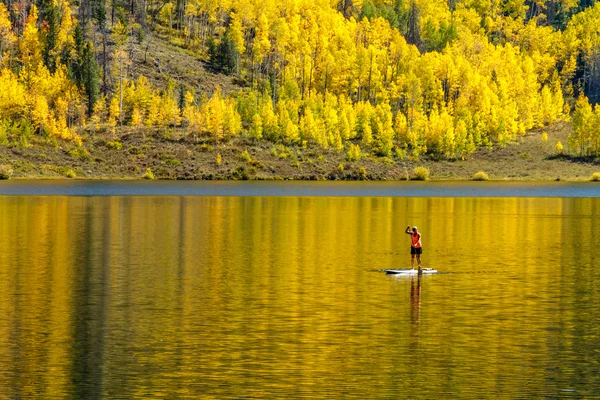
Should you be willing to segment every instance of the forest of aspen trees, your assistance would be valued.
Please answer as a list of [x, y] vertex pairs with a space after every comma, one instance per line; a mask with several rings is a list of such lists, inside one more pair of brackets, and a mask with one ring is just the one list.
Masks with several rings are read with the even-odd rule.
[[[35, 0], [1, 0], [0, 5], [0, 145], [27, 146], [34, 134], [52, 141], [67, 140], [83, 146], [83, 135], [102, 129], [117, 132], [121, 126], [181, 128], [186, 134], [224, 139], [239, 135], [290, 145], [313, 144], [352, 153], [401, 158], [426, 154], [461, 159], [482, 146], [504, 145], [529, 131], [564, 119], [574, 122], [568, 148], [574, 156], [600, 156], [600, 105], [600, 65], [600, 4], [592, 0], [137, 0]], [[132, 72], [131, 46], [152, 46], [151, 37], [159, 37], [205, 61], [207, 69], [232, 77], [237, 90], [207, 92], [168, 78], [163, 85], [153, 85], [148, 78]]]

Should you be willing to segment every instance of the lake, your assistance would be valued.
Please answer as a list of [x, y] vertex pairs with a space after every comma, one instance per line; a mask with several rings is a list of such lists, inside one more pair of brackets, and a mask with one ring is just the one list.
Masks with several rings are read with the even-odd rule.
[[[569, 184], [425, 184], [421, 185], [272, 183], [214, 184], [103, 182], [48, 183], [19, 181], [0, 185], [0, 398], [16, 399], [215, 398], [383, 398], [600, 398], [600, 186]], [[423, 266], [436, 268], [441, 274], [418, 277], [394, 277], [381, 273], [381, 269], [410, 267], [408, 224], [418, 226], [423, 235]]]

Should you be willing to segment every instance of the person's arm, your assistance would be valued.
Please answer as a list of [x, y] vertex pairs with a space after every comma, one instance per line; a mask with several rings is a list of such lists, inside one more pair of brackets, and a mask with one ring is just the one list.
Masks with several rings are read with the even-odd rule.
[[421, 241], [421, 235], [422, 234], [418, 233], [418, 242], [417, 242], [419, 246], [422, 246]]
[[408, 226], [407, 227], [405, 231], [406, 234], [411, 234], [410, 225]]

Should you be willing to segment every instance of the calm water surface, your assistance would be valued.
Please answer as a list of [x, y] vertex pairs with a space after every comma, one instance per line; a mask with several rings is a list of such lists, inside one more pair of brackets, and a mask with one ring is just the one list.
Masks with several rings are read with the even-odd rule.
[[[600, 398], [600, 199], [592, 198], [236, 197], [52, 197], [0, 196], [0, 398], [16, 399], [45, 398], [321, 398]], [[391, 277], [376, 270], [409, 266], [409, 239], [403, 232], [407, 224], [418, 225], [423, 234], [425, 264], [445, 273], [421, 278]]]

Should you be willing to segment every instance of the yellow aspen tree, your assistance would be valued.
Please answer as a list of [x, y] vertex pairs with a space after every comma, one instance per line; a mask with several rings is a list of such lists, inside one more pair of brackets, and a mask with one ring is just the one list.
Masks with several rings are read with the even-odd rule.
[[114, 128], [117, 124], [120, 119], [121, 111], [119, 95], [115, 94], [116, 95], [113, 95], [109, 104], [109, 117], [108, 122], [110, 126]]
[[316, 139], [316, 125], [315, 121], [314, 116], [310, 108], [306, 108], [303, 115], [300, 119], [300, 132], [302, 140], [310, 141]]
[[322, 117], [318, 115], [315, 115], [315, 140], [318, 145], [325, 149], [329, 148], [328, 134], [327, 133], [325, 123]]
[[134, 106], [131, 114], [131, 118], [130, 122], [131, 126], [136, 127], [136, 128], [142, 125], [142, 116], [140, 110], [138, 106]]
[[462, 156], [472, 153], [468, 144], [469, 142], [467, 125], [463, 119], [459, 119], [456, 123], [454, 130], [454, 135], [456, 146], [456, 153]]
[[194, 97], [190, 91], [186, 91], [184, 98], [184, 106], [182, 112], [182, 116], [183, 122], [185, 126], [194, 129], [198, 129], [198, 122], [196, 117], [197, 115], [197, 109], [194, 105]]
[[21, 115], [25, 111], [27, 95], [26, 89], [13, 72], [8, 69], [2, 69], [0, 72], [0, 118], [13, 118]]
[[590, 136], [590, 142], [592, 149], [592, 153], [595, 157], [600, 155], [600, 105], [596, 104], [594, 108], [594, 115], [592, 120]]
[[181, 121], [180, 111], [177, 102], [170, 92], [165, 92], [158, 98], [160, 109], [160, 118], [161, 124], [166, 124], [170, 125], [175, 126], [179, 125]]
[[76, 19], [75, 21], [72, 15], [73, 11], [68, 1], [64, 0], [59, 0], [57, 3], [61, 16], [60, 28], [57, 37], [57, 49], [61, 51], [65, 50], [68, 46], [74, 45], [73, 34], [75, 27]]
[[279, 123], [281, 131], [281, 137], [287, 142], [291, 143], [295, 143], [299, 141], [300, 137], [298, 126], [292, 122], [287, 113], [282, 113], [279, 119]]
[[[554, 120], [562, 119], [570, 114], [570, 110], [568, 110], [568, 105], [564, 99], [559, 76], [557, 72], [555, 71], [551, 80], [550, 87], [551, 85], [553, 112]], [[564, 110], [566, 106], [567, 110]]]
[[355, 108], [356, 116], [356, 125], [357, 135], [361, 140], [363, 147], [369, 147], [373, 139], [373, 135], [371, 123], [371, 119], [373, 112], [373, 108], [369, 102], [361, 102], [356, 104]]
[[355, 124], [356, 126], [356, 118], [353, 105], [350, 99], [346, 96], [342, 94], [338, 98], [339, 110], [339, 123], [340, 121], [339, 131], [343, 141], [353, 139], [356, 135]]
[[244, 29], [241, 21], [241, 17], [236, 13], [232, 11], [230, 15], [229, 37], [233, 44], [236, 52], [236, 59], [237, 72], [239, 75], [240, 69], [240, 56], [244, 54], [246, 50], [244, 35]]
[[161, 108], [161, 101], [160, 97], [156, 94], [152, 94], [150, 98], [150, 102], [147, 106], [147, 109], [144, 123], [148, 126], [161, 125], [162, 121]]
[[57, 131], [57, 135], [64, 139], [72, 139], [72, 134], [67, 125], [67, 115], [69, 106], [69, 102], [67, 98], [63, 96], [61, 96], [54, 102], [53, 107], [55, 124]]
[[262, 123], [262, 133], [263, 137], [271, 140], [276, 137], [277, 137], [279, 129], [278, 123], [277, 116], [274, 111], [272, 100], [270, 98], [266, 98], [262, 103], [260, 110], [260, 115]]
[[21, 71], [21, 77], [27, 86], [31, 86], [33, 80], [37, 70], [42, 67], [42, 60], [41, 45], [39, 37], [39, 31], [37, 26], [38, 14], [37, 7], [33, 4], [27, 17], [25, 26], [19, 45], [23, 67]]
[[340, 139], [343, 142], [349, 140], [353, 132], [349, 122], [349, 119], [344, 109], [343, 108], [340, 112], [339, 120], [337, 129], [339, 133]]
[[449, 114], [448, 110], [444, 108], [440, 114], [439, 125], [440, 132], [441, 138], [441, 147], [443, 154], [447, 157], [455, 157], [457, 145], [456, 141], [454, 123], [453, 117]]
[[99, 130], [102, 123], [106, 120], [107, 108], [107, 100], [105, 96], [103, 96], [98, 99], [94, 105], [93, 112], [90, 121], [95, 130]]
[[541, 102], [540, 106], [541, 110], [541, 117], [543, 125], [548, 125], [553, 123], [556, 119], [554, 103], [554, 99], [551, 91], [548, 86], [544, 86], [541, 93]]
[[38, 95], [32, 99], [31, 119], [34, 126], [36, 128], [41, 132], [48, 128], [49, 128], [50, 114], [48, 102], [44, 96]]
[[[162, 108], [161, 99], [157, 91], [153, 90], [148, 80], [145, 76], [141, 75], [134, 81], [125, 82], [125, 88], [123, 94], [123, 112], [125, 112], [124, 119], [127, 115], [127, 113], [131, 113], [134, 107], [137, 106], [143, 118], [149, 111], [150, 108], [153, 107], [154, 116], [153, 114], [151, 125], [155, 124], [158, 119], [157, 113], [162, 112]], [[150, 105], [154, 102], [154, 105]]]
[[587, 98], [583, 94], [578, 98], [572, 118], [573, 128], [573, 132], [569, 137], [569, 144], [571, 148], [575, 149], [580, 156], [587, 155], [590, 143], [591, 133], [593, 126], [593, 110]]
[[377, 128], [375, 134], [375, 150], [378, 155], [385, 157], [390, 157], [393, 147], [394, 130], [393, 125], [393, 117], [389, 103], [381, 103], [376, 106], [375, 111], [376, 126]]
[[590, 139], [589, 137], [590, 145], [590, 154], [596, 157], [600, 155], [600, 105], [596, 104], [594, 107], [594, 112], [590, 122]]
[[221, 93], [220, 89], [217, 89], [210, 100], [200, 107], [200, 113], [203, 129], [205, 129], [208, 134], [218, 139], [224, 138], [224, 128], [223, 124], [224, 118], [224, 103], [221, 97]]
[[223, 131], [225, 135], [238, 135], [242, 130], [242, 121], [240, 115], [236, 109], [236, 105], [234, 99], [228, 98], [223, 101], [224, 106]]
[[339, 130], [339, 123], [337, 98], [334, 95], [326, 94], [323, 110], [323, 119], [327, 136], [327, 141], [329, 145], [339, 150], [343, 149], [342, 139]]
[[254, 138], [258, 139], [262, 139], [262, 131], [263, 133], [262, 120], [261, 115], [257, 113], [253, 115], [251, 123], [249, 130], [249, 135]]
[[261, 14], [257, 22], [256, 31], [255, 29], [256, 34], [252, 50], [253, 59], [253, 63], [260, 65], [268, 54], [270, 50], [271, 46], [269, 39], [269, 22], [265, 14]]
[[408, 145], [408, 125], [406, 117], [402, 112], [398, 112], [394, 119], [394, 123], [395, 139], [403, 145]]

